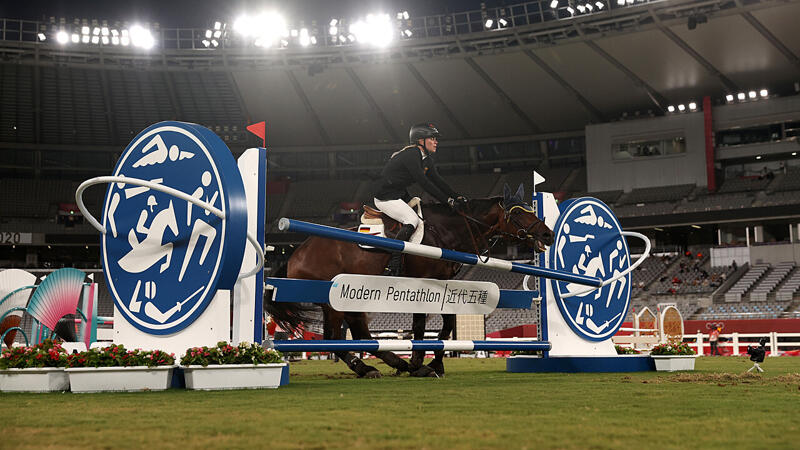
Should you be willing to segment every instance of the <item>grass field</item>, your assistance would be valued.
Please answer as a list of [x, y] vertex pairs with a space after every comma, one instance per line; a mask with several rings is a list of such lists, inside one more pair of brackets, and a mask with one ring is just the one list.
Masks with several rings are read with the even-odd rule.
[[[0, 394], [0, 448], [92, 447], [97, 448], [211, 448], [367, 448], [371, 449], [440, 448], [800, 448], [800, 358], [770, 358], [762, 365], [767, 372], [759, 376], [744, 373], [752, 364], [745, 357], [698, 358], [696, 371], [676, 374], [656, 373], [607, 374], [506, 374], [504, 359], [446, 359], [447, 376], [442, 379], [385, 376], [380, 379], [354, 379], [342, 363], [311, 361], [291, 364], [291, 385], [276, 390], [207, 392], [180, 391], [120, 394]], [[388, 366], [378, 365], [384, 374], [390, 374]]]

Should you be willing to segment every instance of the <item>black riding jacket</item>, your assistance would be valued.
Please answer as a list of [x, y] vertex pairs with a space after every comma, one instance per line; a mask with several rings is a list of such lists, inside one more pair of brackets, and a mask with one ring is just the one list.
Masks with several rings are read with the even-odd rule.
[[409, 202], [410, 198], [407, 188], [415, 182], [442, 203], [447, 203], [448, 197], [457, 198], [458, 194], [444, 181], [437, 171], [433, 157], [429, 155], [423, 159], [421, 151], [418, 146], [408, 146], [392, 155], [381, 174], [381, 180], [375, 198], [385, 201], [399, 199]]

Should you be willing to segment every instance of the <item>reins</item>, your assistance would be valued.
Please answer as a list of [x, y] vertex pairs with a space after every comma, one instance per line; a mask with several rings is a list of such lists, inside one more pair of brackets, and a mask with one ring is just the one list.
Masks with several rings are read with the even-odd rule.
[[481, 252], [478, 247], [478, 243], [475, 237], [469, 222], [472, 222], [487, 229], [487, 234], [480, 234], [486, 246], [487, 258], [489, 251], [496, 243], [490, 245], [486, 237], [488, 235], [492, 235], [492, 237], [499, 235], [519, 240], [524, 240], [536, 223], [532, 223], [529, 227], [525, 227], [514, 217], [509, 213], [518, 207], [527, 212], [533, 213], [519, 205], [516, 205], [509, 210], [506, 209], [500, 201], [499, 205], [503, 211], [506, 222], [510, 221], [519, 228], [516, 235], [505, 231], [499, 228], [499, 222], [493, 225], [490, 225], [467, 214], [462, 211], [456, 211], [464, 220], [468, 230], [477, 255], [480, 257]]

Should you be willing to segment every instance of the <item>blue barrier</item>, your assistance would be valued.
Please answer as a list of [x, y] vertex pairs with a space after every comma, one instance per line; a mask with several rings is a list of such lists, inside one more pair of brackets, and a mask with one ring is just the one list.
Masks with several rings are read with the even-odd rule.
[[518, 263], [490, 257], [483, 259], [477, 255], [420, 244], [375, 236], [327, 226], [285, 218], [281, 218], [279, 222], [279, 230], [297, 232], [321, 237], [367, 245], [393, 251], [431, 258], [484, 267], [496, 270], [513, 272], [589, 286], [598, 287], [603, 285], [602, 279]]
[[541, 341], [501, 340], [466, 340], [462, 341], [456, 340], [367, 340], [277, 340], [271, 342], [272, 348], [282, 352], [331, 352], [338, 351], [361, 352], [394, 351], [494, 351], [502, 350], [509, 351], [515, 350], [524, 351], [551, 351], [551, 342]]

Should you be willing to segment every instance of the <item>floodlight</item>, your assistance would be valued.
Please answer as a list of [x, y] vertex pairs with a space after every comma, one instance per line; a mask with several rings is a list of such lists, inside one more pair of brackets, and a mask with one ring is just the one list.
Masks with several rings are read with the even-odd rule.
[[487, 19], [485, 22], [485, 28], [489, 29], [490, 28], [493, 26], [494, 22], [492, 19]]
[[352, 24], [349, 29], [350, 33], [358, 42], [381, 47], [388, 45], [394, 38], [395, 29], [388, 14], [368, 14], [365, 20], [360, 20]]
[[58, 43], [63, 44], [67, 43], [69, 39], [69, 36], [65, 31], [61, 30], [56, 35], [56, 39]]
[[155, 43], [154, 39], [150, 31], [144, 28], [139, 25], [135, 25], [131, 27], [130, 32], [131, 43], [135, 46], [143, 48], [148, 49], [152, 48]]
[[617, 0], [617, 5], [620, 6], [624, 6], [625, 4], [625, 0]]
[[108, 45], [110, 41], [108, 36], [102, 36], [101, 41], [103, 45]]
[[634, 2], [634, 0], [626, 0], [627, 5], [632, 5]]
[[101, 30], [101, 35], [103, 36], [107, 36], [109, 35], [109, 31], [108, 27], [102, 27]]
[[100, 28], [98, 27], [94, 27], [92, 31], [92, 34], [96, 36], [98, 36], [100, 33]]
[[604, 3], [600, 1], [596, 1], [595, 4], [595, 6], [599, 9], [597, 10], [602, 10], [605, 6], [605, 4]]
[[306, 28], [302, 28], [299, 33], [299, 42], [301, 46], [305, 47], [309, 45], [310, 45], [310, 37], [307, 29]]
[[87, 26], [83, 26], [81, 29], [81, 34], [87, 35], [90, 34], [90, 28]]
[[311, 36], [310, 41], [312, 45], [316, 45], [317, 44], [317, 40], [316, 36]]
[[114, 36], [118, 36], [119, 34], [118, 30], [114, 29], [111, 29], [111, 35]]
[[766, 98], [768, 95], [768, 90], [766, 89], [762, 89], [759, 91], [759, 95], [763, 98]]
[[569, 6], [566, 8], [570, 15], [574, 15], [575, 13], [575, 11], [572, 6]]
[[128, 46], [130, 42], [129, 37], [127, 36], [122, 36], [120, 39], [120, 44], [124, 46]]
[[338, 34], [338, 27], [334, 26], [330, 26], [329, 29], [329, 34], [332, 36], [334, 36]]
[[498, 21], [498, 24], [501, 28], [507, 26], [508, 23], [506, 19], [502, 18], [501, 17]]
[[746, 94], [743, 92], [741, 92], [737, 94], [737, 99], [741, 101], [745, 100], [746, 98]]
[[222, 31], [220, 30], [218, 30], [214, 32], [213, 36], [218, 39], [219, 38], [221, 37]]
[[550, 7], [554, 9], [558, 7], [559, 1], [560, 0], [552, 0], [550, 4]]
[[763, 156], [760, 155], [756, 156], [756, 160], [760, 160], [762, 157]]
[[697, 109], [697, 105], [696, 102], [690, 102], [688, 106], [691, 111], [695, 111]]
[[404, 33], [406, 37], [411, 37], [413, 33], [412, 32], [410, 29], [406, 29], [405, 31], [404, 29]]
[[356, 41], [356, 37], [355, 35], [351, 33], [352, 34], [348, 34], [347, 38], [350, 42], [354, 42]]
[[112, 36], [111, 39], [111, 43], [114, 45], [118, 45], [120, 44], [120, 40], [118, 36]]
[[684, 112], [686, 108], [687, 107], [683, 104], [679, 104], [678, 106], [678, 110], [681, 112]]
[[41, 32], [37, 34], [39, 41], [44, 41], [46, 40], [46, 36], [45, 33]]
[[671, 105], [669, 105], [667, 109], [668, 111], [668, 112], [672, 113], [675, 112], [675, 106]]
[[200, 42], [206, 47], [209, 47], [210, 43], [211, 42], [206, 39], [204, 39]]
[[296, 29], [292, 29], [290, 32], [291, 37], [298, 37], [298, 30]]
[[583, 4], [579, 4], [576, 6], [577, 10], [581, 13], [584, 13], [586, 9], [584, 5]]
[[728, 103], [730, 103], [734, 101], [734, 96], [731, 94], [727, 94], [725, 98]]
[[91, 40], [92, 44], [98, 44], [100, 40], [100, 37], [98, 36], [92, 36]]
[[403, 11], [403, 18], [404, 20], [408, 20], [410, 17], [410, 13], [409, 15], [408, 11]]
[[219, 46], [219, 42], [215, 39], [212, 39], [211, 41], [211, 45], [214, 47], [218, 47]]
[[756, 92], [754, 91], [749, 91], [748, 93], [748, 97], [751, 99], [755, 99], [757, 96]]
[[82, 35], [81, 40], [81, 42], [85, 44], [90, 42], [90, 36], [88, 35]]
[[71, 42], [74, 43], [79, 43], [80, 41], [80, 35], [76, 33], [73, 33], [71, 36]]
[[207, 38], [211, 38], [212, 36], [212, 31], [210, 30], [206, 30], [205, 33], [205, 37]]
[[215, 21], [214, 26], [214, 30], [221, 30], [222, 25], [221, 22], [217, 21]]
[[330, 23], [328, 24], [332, 27], [334, 27], [338, 24], [338, 20], [336, 19], [331, 19]]
[[289, 42], [287, 40], [283, 39], [281, 39], [280, 42], [281, 46], [284, 47], [288, 46]]
[[588, 11], [591, 12], [593, 11], [594, 7], [591, 3], [587, 3], [585, 6]]
[[340, 42], [344, 43], [348, 40], [347, 39], [344, 35], [340, 35], [339, 38]]

